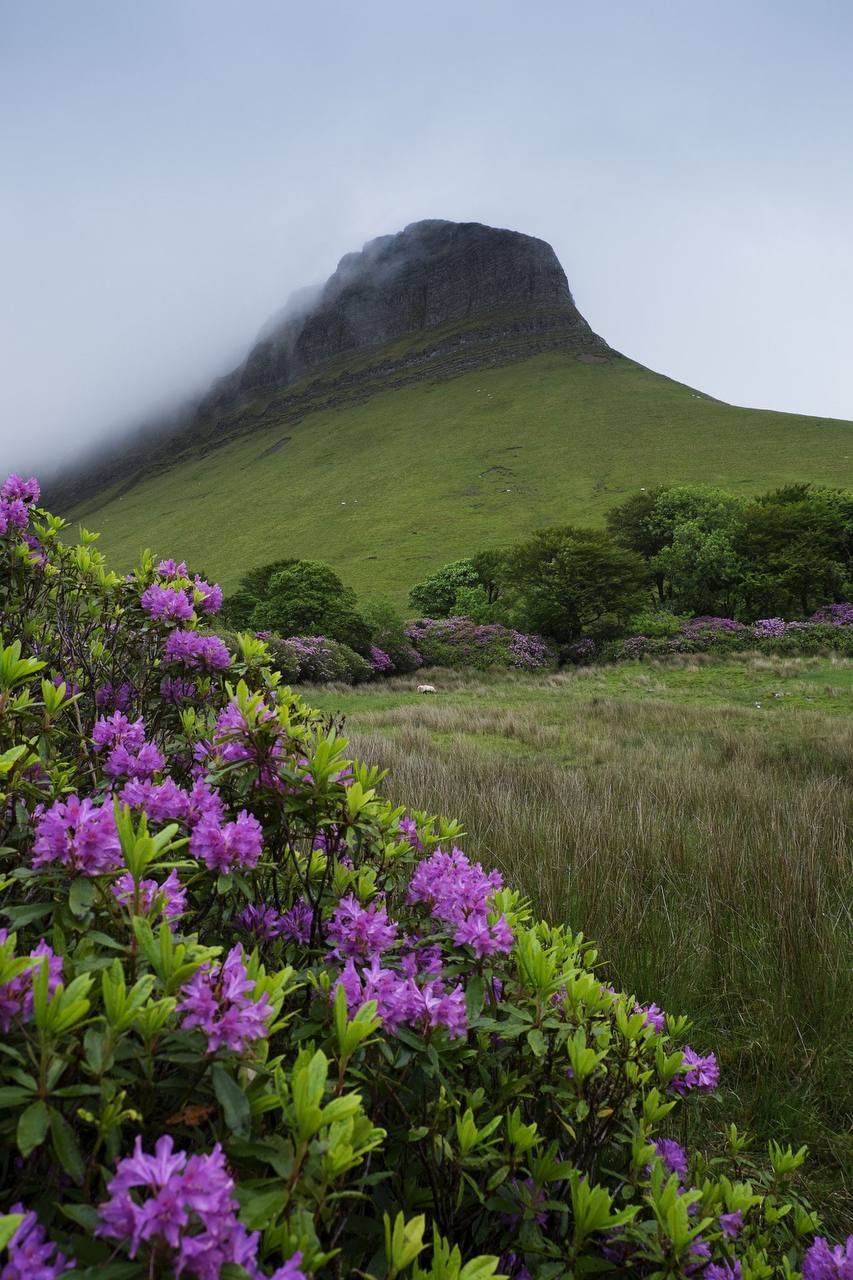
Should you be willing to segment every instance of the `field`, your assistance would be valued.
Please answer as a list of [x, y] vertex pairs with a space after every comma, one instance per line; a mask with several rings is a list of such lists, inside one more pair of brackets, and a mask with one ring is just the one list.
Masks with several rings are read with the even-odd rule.
[[[415, 694], [416, 677], [357, 688], [310, 688], [306, 699], [331, 715], [344, 717], [355, 754], [391, 769], [386, 786], [393, 799], [460, 818], [468, 834], [464, 846], [526, 891], [544, 916], [569, 922], [600, 942], [602, 974], [646, 1000], [692, 1016], [694, 1047], [719, 1052], [725, 1096], [716, 1116], [753, 1129], [761, 1140], [802, 1138], [813, 1150], [807, 1177], [815, 1200], [838, 1229], [853, 1224], [853, 1043], [851, 807], [853, 663], [743, 657], [724, 662], [701, 658], [537, 676], [430, 673], [440, 692], [433, 698]], [[686, 1137], [706, 1143], [706, 1130]]]
[[102, 531], [102, 546], [116, 569], [131, 569], [146, 544], [162, 555], [179, 555], [230, 590], [249, 567], [291, 554], [329, 562], [363, 599], [386, 595], [402, 605], [412, 584], [448, 560], [511, 541], [535, 527], [561, 522], [596, 522], [626, 494], [660, 482], [719, 484], [744, 494], [796, 479], [846, 485], [853, 481], [853, 423], [731, 407], [622, 358], [593, 366], [554, 352], [433, 384], [425, 382], [379, 393], [364, 402], [311, 413], [302, 421], [251, 431], [193, 461], [180, 463], [121, 492], [121, 485], [63, 515]]

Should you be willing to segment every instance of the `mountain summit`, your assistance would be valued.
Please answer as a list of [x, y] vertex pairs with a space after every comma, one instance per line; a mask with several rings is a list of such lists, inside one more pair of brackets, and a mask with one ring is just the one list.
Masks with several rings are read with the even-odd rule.
[[267, 327], [236, 376], [236, 390], [247, 396], [264, 388], [289, 386], [325, 363], [350, 354], [384, 346], [400, 338], [454, 326], [459, 330], [442, 345], [444, 349], [537, 334], [539, 349], [560, 345], [609, 354], [606, 345], [594, 334], [574, 304], [566, 276], [552, 248], [544, 240], [475, 223], [428, 220], [410, 224], [402, 232], [369, 241], [360, 252], [346, 255], [323, 288], [310, 300], [298, 295], [277, 323]]

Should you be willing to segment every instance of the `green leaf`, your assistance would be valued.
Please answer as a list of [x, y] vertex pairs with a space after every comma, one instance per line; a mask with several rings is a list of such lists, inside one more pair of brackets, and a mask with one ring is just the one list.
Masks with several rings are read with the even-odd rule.
[[546, 1044], [545, 1039], [542, 1033], [539, 1029], [533, 1028], [527, 1032], [527, 1041], [535, 1057], [540, 1058], [544, 1058], [546, 1051]]
[[68, 1175], [77, 1183], [82, 1182], [84, 1174], [84, 1163], [76, 1137], [71, 1127], [59, 1111], [52, 1109], [50, 1113], [50, 1125], [54, 1150], [60, 1162]]
[[226, 1123], [231, 1131], [240, 1136], [247, 1136], [250, 1123], [250, 1108], [248, 1098], [237, 1082], [232, 1078], [222, 1066], [217, 1064], [213, 1067], [212, 1076], [214, 1091], [222, 1107]]
[[17, 1214], [0, 1215], [0, 1251], [4, 1248], [15, 1233], [22, 1222], [23, 1222], [25, 1214]]
[[49, 1124], [49, 1115], [47, 1106], [43, 1100], [38, 1100], [26, 1108], [19, 1117], [17, 1128], [17, 1143], [19, 1151], [25, 1157], [42, 1144], [47, 1133]]
[[94, 885], [91, 878], [80, 876], [73, 880], [69, 889], [68, 900], [70, 909], [75, 916], [81, 917], [85, 915], [91, 906], [94, 898]]
[[473, 975], [468, 982], [465, 991], [466, 1012], [469, 1024], [475, 1021], [482, 1009], [483, 1005], [484, 983], [483, 978], [479, 975]]

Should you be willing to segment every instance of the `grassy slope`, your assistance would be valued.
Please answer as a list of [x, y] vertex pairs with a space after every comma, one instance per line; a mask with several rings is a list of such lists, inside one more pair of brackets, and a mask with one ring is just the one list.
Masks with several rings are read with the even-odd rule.
[[796, 479], [845, 484], [853, 481], [853, 423], [730, 407], [626, 360], [591, 366], [551, 352], [503, 368], [467, 373], [442, 383], [420, 383], [376, 395], [362, 403], [314, 413], [298, 423], [260, 430], [140, 483], [125, 494], [88, 502], [69, 514], [102, 531], [102, 545], [117, 568], [130, 568], [144, 545], [166, 555], [178, 552], [232, 589], [246, 567], [291, 554], [326, 560], [365, 598], [387, 594], [402, 603], [411, 584], [439, 564], [482, 547], [504, 543], [537, 526], [562, 521], [596, 521], [627, 492], [662, 481], [719, 483], [741, 493]]
[[[851, 1035], [850, 790], [844, 782], [853, 766], [853, 663], [742, 657], [726, 662], [699, 660], [590, 669], [541, 677], [434, 672], [438, 697], [417, 697], [415, 677], [352, 689], [309, 688], [306, 700], [330, 714], [344, 713], [355, 755], [391, 769], [385, 788], [394, 801], [458, 817], [468, 833], [464, 846], [532, 896], [538, 909], [598, 940], [607, 976], [641, 997], [693, 1018], [692, 1043], [721, 1056], [724, 1100], [714, 1111], [714, 1123], [732, 1119], [761, 1136], [809, 1142], [812, 1153], [807, 1173], [811, 1193], [837, 1231], [853, 1222], [853, 1039]], [[683, 1138], [705, 1146], [712, 1136], [704, 1119]]]

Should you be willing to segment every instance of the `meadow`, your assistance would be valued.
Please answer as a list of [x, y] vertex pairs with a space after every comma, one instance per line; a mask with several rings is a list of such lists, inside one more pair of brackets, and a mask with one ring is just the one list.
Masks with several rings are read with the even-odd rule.
[[[463, 847], [525, 889], [542, 915], [594, 937], [607, 961], [601, 977], [693, 1019], [693, 1044], [718, 1053], [724, 1073], [718, 1123], [731, 1119], [753, 1130], [761, 1141], [794, 1133], [811, 1145], [807, 1181], [827, 1220], [848, 1229], [853, 1217], [853, 1070], [851, 941], [851, 766], [853, 762], [853, 662], [740, 656], [725, 661], [700, 657], [535, 676], [437, 671], [360, 687], [311, 687], [306, 699], [344, 724], [357, 755], [391, 770], [385, 785], [392, 800], [460, 818], [467, 832]], [[415, 685], [426, 678], [437, 684], [437, 697], [418, 696]], [[708, 1142], [708, 1132], [684, 1137]]]

